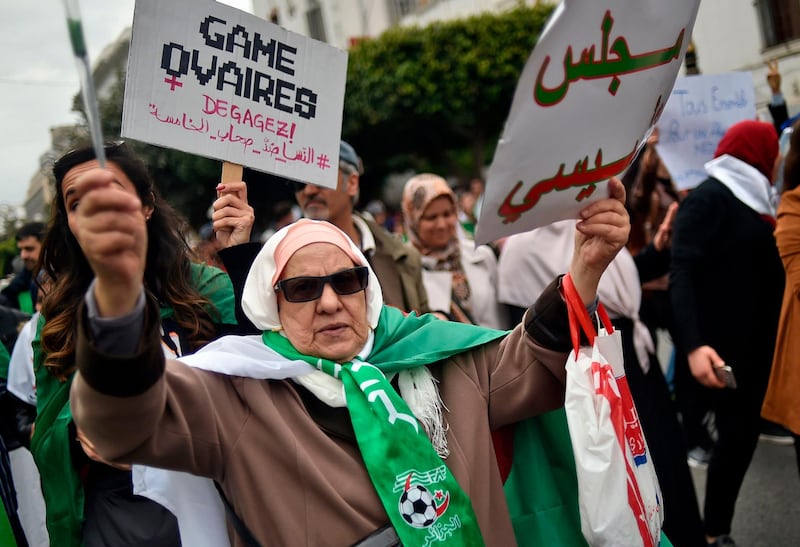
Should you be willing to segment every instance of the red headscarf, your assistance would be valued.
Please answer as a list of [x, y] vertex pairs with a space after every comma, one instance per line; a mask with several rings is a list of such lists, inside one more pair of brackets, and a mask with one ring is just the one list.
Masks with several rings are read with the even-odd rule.
[[714, 155], [715, 158], [725, 154], [735, 157], [756, 168], [770, 180], [772, 179], [773, 167], [779, 151], [777, 134], [773, 125], [766, 122], [751, 120], [746, 120], [737, 123], [730, 127], [721, 139]]

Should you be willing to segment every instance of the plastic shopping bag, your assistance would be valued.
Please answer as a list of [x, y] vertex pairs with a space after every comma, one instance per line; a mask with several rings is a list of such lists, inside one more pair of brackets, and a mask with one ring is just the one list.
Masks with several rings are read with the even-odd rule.
[[[591, 546], [658, 546], [664, 517], [661, 493], [653, 464], [625, 376], [620, 333], [614, 330], [602, 304], [598, 307], [598, 314], [605, 328], [598, 334], [568, 274], [563, 280], [562, 286], [568, 309], [574, 351], [570, 353], [566, 366], [567, 374], [565, 408], [575, 460], [582, 533]], [[581, 331], [585, 334], [591, 346], [580, 347]]]

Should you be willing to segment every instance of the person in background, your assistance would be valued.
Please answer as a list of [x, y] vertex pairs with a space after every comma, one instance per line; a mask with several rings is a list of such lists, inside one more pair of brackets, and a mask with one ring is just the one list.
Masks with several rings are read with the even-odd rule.
[[780, 135], [789, 119], [788, 108], [781, 88], [782, 78], [779, 70], [777, 58], [767, 61], [767, 73], [766, 78], [771, 94], [770, 100], [768, 107], [777, 134]]
[[23, 263], [23, 268], [0, 293], [0, 305], [18, 309], [30, 315], [33, 313], [37, 289], [35, 282], [35, 272], [43, 240], [46, 233], [46, 225], [41, 222], [31, 222], [22, 226], [15, 235], [17, 247], [20, 252], [20, 257]]
[[388, 217], [386, 207], [382, 201], [375, 199], [377, 200], [372, 200], [367, 203], [364, 208], [364, 215], [369, 215], [376, 224], [388, 230], [387, 225]]
[[[0, 540], [12, 546], [21, 547], [29, 547], [18, 511], [18, 499], [9, 456], [9, 452], [3, 439], [8, 434], [4, 434], [0, 439]], [[0, 344], [0, 368], [7, 369], [10, 356], [4, 346]], [[5, 396], [5, 381], [1, 389], [0, 396]]]
[[363, 172], [362, 162], [351, 145], [341, 140], [338, 180], [335, 190], [308, 184], [294, 182], [295, 196], [305, 218], [329, 221], [347, 234], [367, 257], [381, 284], [385, 303], [407, 312], [416, 311], [419, 315], [430, 311], [427, 295], [422, 281], [420, 255], [415, 249], [404, 244], [375, 223], [354, 212], [355, 205], [358, 200], [360, 176]]
[[[106, 145], [107, 169], [100, 170], [92, 147], [83, 147], [67, 153], [54, 163], [53, 171], [56, 183], [49, 230], [42, 247], [41, 263], [51, 285], [42, 307], [42, 316], [33, 343], [37, 398], [37, 415], [31, 449], [40, 472], [50, 538], [53, 546], [76, 547], [144, 545], [170, 547], [181, 544], [175, 517], [161, 505], [133, 493], [130, 468], [110, 465], [97, 457], [92, 446], [75, 426], [70, 409], [69, 391], [77, 369], [74, 318], [84, 294], [95, 278], [82, 246], [87, 242], [76, 239], [77, 219], [92, 207], [82, 199], [98, 185], [105, 185], [118, 201], [134, 200], [145, 225], [144, 232], [135, 235], [147, 254], [143, 281], [149, 295], [157, 302], [160, 350], [174, 357], [190, 353], [236, 323], [231, 280], [219, 269], [195, 262], [183, 234], [184, 224], [181, 216], [160, 197], [143, 161], [125, 143]], [[120, 241], [133, 236], [121, 230], [94, 242], [113, 255]], [[111, 209], [106, 216], [112, 222], [127, 211]]]
[[202, 263], [219, 268], [224, 271], [225, 269], [224, 265], [217, 252], [222, 248], [220, 243], [217, 239], [214, 231], [212, 222], [208, 222], [202, 226], [198, 231], [198, 242], [193, 246], [193, 251], [197, 257]]
[[32, 343], [39, 320], [42, 300], [49, 287], [44, 276], [40, 271], [38, 282], [37, 300], [34, 315], [23, 325], [12, 349], [8, 365], [7, 376], [0, 374], [7, 378], [7, 393], [14, 401], [14, 420], [13, 431], [15, 438], [9, 453], [12, 474], [17, 488], [18, 515], [30, 547], [46, 547], [50, 544], [46, 525], [44, 500], [42, 496], [40, 476], [32, 455], [29, 450], [33, 426], [36, 416], [36, 391]]
[[483, 179], [479, 177], [474, 177], [470, 180], [469, 187], [469, 193], [473, 195], [475, 202], [472, 211], [472, 216], [476, 222], [479, 220], [483, 204], [485, 187], [485, 184]]
[[[81, 369], [72, 386], [72, 406], [78, 425], [103, 456], [117, 463], [137, 462], [184, 471], [214, 479], [242, 526], [261, 544], [351, 545], [372, 534], [393, 531], [404, 545], [422, 545], [427, 534], [453, 545], [514, 545], [515, 538], [489, 438], [490, 429], [563, 405], [564, 367], [570, 342], [565, 308], [556, 279], [528, 312], [527, 319], [510, 333], [410, 314], [382, 304], [381, 288], [366, 258], [350, 238], [330, 223], [302, 219], [282, 230], [267, 242], [250, 270], [244, 291], [244, 311], [263, 333], [252, 337], [226, 337], [193, 356], [165, 363], [157, 335], [158, 304], [144, 292], [144, 218], [138, 200], [115, 193], [101, 173], [94, 172], [94, 191], [85, 195], [86, 208], [78, 207], [76, 229], [97, 276], [77, 316], [78, 362]], [[575, 249], [570, 271], [584, 305], [594, 307], [596, 286], [606, 266], [625, 243], [629, 228], [622, 185], [611, 184], [611, 197], [585, 207], [575, 235]], [[108, 254], [98, 243], [119, 228], [132, 235]], [[102, 213], [110, 208], [122, 213], [112, 225]], [[562, 530], [553, 522], [554, 539], [578, 530]]]
[[457, 192], [458, 218], [459, 222], [467, 237], [474, 238], [474, 234], [477, 220], [474, 216], [475, 196], [467, 190], [462, 189]]
[[[773, 126], [766, 122], [747, 120], [732, 125], [722, 137], [712, 160], [704, 166], [709, 177], [689, 193], [680, 205], [674, 225], [670, 277], [670, 291], [675, 329], [675, 343], [687, 356], [692, 375], [705, 389], [714, 412], [717, 434], [707, 471], [704, 517], [704, 526], [709, 545], [735, 545], [730, 534], [738, 493], [759, 439], [761, 409], [769, 378], [783, 293], [785, 275], [774, 237], [775, 215], [771, 181], [778, 152], [778, 139]], [[735, 389], [725, 369], [729, 365], [735, 378]]]
[[[628, 208], [632, 223], [631, 234], [627, 247], [634, 256], [651, 243], [670, 206], [680, 203], [681, 198], [664, 163], [661, 159], [656, 148], [659, 138], [658, 128], [654, 128], [636, 161], [635, 169], [628, 171], [633, 174], [628, 195]], [[691, 375], [685, 354], [673, 345], [672, 357], [667, 369], [667, 380], [672, 386], [675, 402], [681, 417], [681, 423], [687, 448], [687, 460], [692, 467], [707, 468], [712, 444], [713, 415], [706, 400], [705, 393]], [[669, 274], [665, 274], [643, 283], [641, 307], [639, 313], [641, 320], [650, 329], [654, 342], [658, 343], [658, 330], [668, 331], [670, 339], [674, 339], [672, 309], [669, 293]]]
[[279, 201], [273, 205], [271, 213], [271, 219], [268, 228], [264, 230], [258, 238], [262, 244], [281, 228], [293, 222], [302, 217], [301, 211], [297, 205], [290, 201]]
[[771, 374], [761, 413], [763, 417], [790, 430], [793, 436], [799, 472], [800, 468], [800, 364], [797, 359], [800, 354], [800, 121], [794, 124], [789, 149], [784, 159], [783, 179], [784, 184], [777, 211], [775, 237], [785, 273], [785, 284]]
[[409, 241], [422, 256], [423, 279], [431, 308], [443, 312], [452, 320], [506, 330], [510, 325], [508, 310], [497, 301], [497, 260], [492, 250], [487, 246], [476, 246], [473, 240], [464, 238], [458, 222], [456, 195], [442, 177], [427, 173], [414, 176], [405, 183], [402, 199], [402, 208], [405, 226]]

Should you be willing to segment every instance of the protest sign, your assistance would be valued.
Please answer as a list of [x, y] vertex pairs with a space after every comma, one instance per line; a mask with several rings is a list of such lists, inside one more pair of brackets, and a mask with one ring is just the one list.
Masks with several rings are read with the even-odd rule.
[[700, 0], [677, 0], [670, 2], [651, 0], [610, 0], [601, 4], [590, 0], [564, 0], [554, 12], [525, 66], [516, 89], [508, 119], [487, 176], [486, 193], [476, 232], [476, 242], [482, 243], [575, 216], [578, 211], [593, 201], [607, 197], [607, 179], [623, 172], [634, 158], [647, 132], [656, 122], [669, 96], [688, 45]]
[[703, 165], [712, 159], [720, 139], [731, 125], [746, 119], [756, 119], [755, 92], [751, 72], [734, 72], [724, 74], [687, 76], [677, 80], [658, 125], [659, 139], [656, 150], [667, 168], [676, 187], [680, 190], [691, 189], [707, 178]]
[[122, 136], [242, 165], [308, 183], [335, 188], [338, 176], [338, 160], [348, 53], [331, 46], [291, 32], [257, 17], [211, 0], [136, 0], [123, 110]]

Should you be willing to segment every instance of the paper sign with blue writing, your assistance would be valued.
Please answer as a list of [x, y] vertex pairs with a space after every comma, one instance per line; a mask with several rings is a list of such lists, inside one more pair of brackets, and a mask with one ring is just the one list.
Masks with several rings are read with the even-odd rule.
[[700, 0], [610, 0], [600, 3], [593, 0], [564, 0], [556, 9], [527, 61], [517, 86], [507, 121], [488, 173], [484, 201], [476, 231], [476, 242], [483, 243], [576, 216], [583, 207], [607, 196], [608, 179], [624, 172], [637, 153], [647, 132], [657, 121], [675, 81], [690, 39]]
[[125, 137], [225, 161], [307, 183], [334, 188], [338, 177], [338, 160], [347, 66], [347, 53], [324, 43], [288, 31], [267, 21], [226, 5], [209, 0], [136, 0], [123, 108], [122, 133]]
[[707, 178], [703, 165], [712, 159], [720, 139], [730, 126], [742, 120], [756, 118], [755, 92], [751, 72], [732, 72], [718, 75], [698, 75], [679, 78], [676, 82], [658, 125], [659, 131], [659, 141], [656, 148], [676, 187], [680, 190], [691, 189]]

